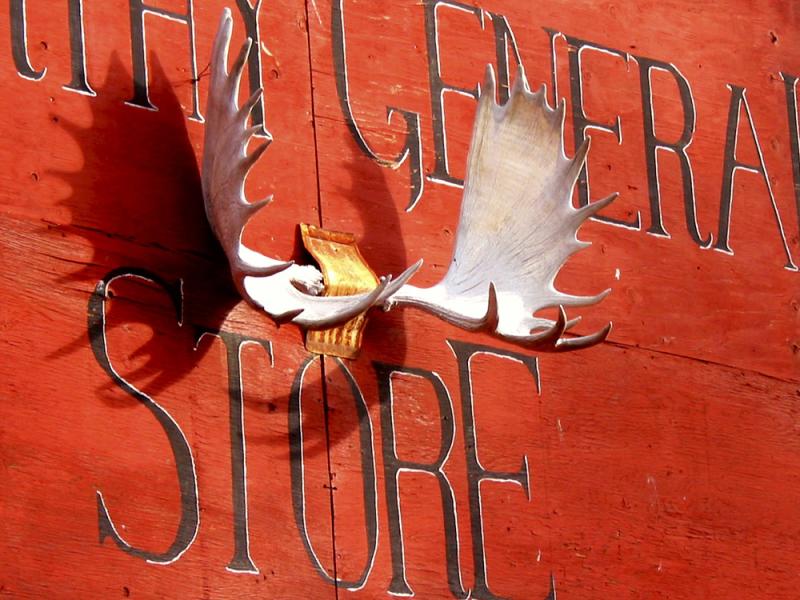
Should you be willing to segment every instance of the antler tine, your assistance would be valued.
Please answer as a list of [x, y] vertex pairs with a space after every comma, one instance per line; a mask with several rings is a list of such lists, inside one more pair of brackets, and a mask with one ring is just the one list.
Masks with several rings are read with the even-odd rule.
[[406, 284], [411, 277], [419, 270], [423, 263], [423, 259], [419, 259], [418, 261], [409, 267], [395, 279], [392, 280], [386, 287], [382, 293], [377, 299], [375, 304], [384, 307], [384, 310], [389, 310], [391, 306], [391, 296], [397, 292], [402, 286]]
[[579, 223], [589, 218], [605, 207], [612, 203], [620, 195], [615, 192], [602, 199], [582, 207], [577, 210], [576, 217]]
[[213, 47], [213, 64], [207, 111], [202, 179], [206, 212], [212, 229], [228, 257], [234, 281], [241, 290], [243, 277], [273, 275], [291, 266], [292, 262], [275, 261], [246, 248], [241, 242], [242, 233], [249, 219], [268, 203], [269, 199], [251, 204], [244, 198], [244, 182], [250, 170], [267, 147], [265, 142], [250, 154], [246, 154], [246, 146], [255, 130], [245, 129], [237, 134], [236, 120], [244, 115], [243, 124], [258, 99], [253, 97], [239, 110], [237, 99], [241, 76], [252, 42], [248, 40], [244, 43], [230, 72], [226, 68], [233, 25], [230, 9], [224, 9]]
[[499, 306], [495, 284], [490, 281], [489, 284], [487, 310], [484, 319], [484, 329], [492, 333], [496, 331], [499, 324], [500, 315], [499, 314]]
[[499, 325], [500, 315], [496, 286], [491, 280], [488, 285], [488, 294], [486, 311], [483, 317], [472, 322], [465, 320], [459, 323], [460, 327], [469, 331], [483, 331], [494, 335]]
[[[241, 159], [236, 168], [241, 173], [242, 183], [252, 168], [269, 146], [271, 142], [270, 141], [266, 141], [256, 147], [251, 153], [245, 155], [244, 159]], [[244, 131], [244, 138], [249, 139], [252, 135], [251, 128]]]
[[604, 327], [593, 334], [572, 338], [565, 338], [559, 339], [555, 345], [554, 351], [561, 352], [587, 348], [600, 343], [606, 340], [612, 329], [612, 323], [610, 322]]
[[517, 66], [516, 78], [512, 92], [513, 93], [518, 93], [522, 91], [530, 93], [530, 90], [525, 68], [520, 62]]
[[485, 94], [493, 105], [496, 101], [496, 79], [494, 69], [491, 63], [487, 63], [485, 71], [483, 86], [481, 88], [481, 99]]
[[554, 301], [551, 306], [557, 303], [563, 306], [576, 307], [590, 306], [601, 301], [611, 293], [611, 288], [608, 288], [597, 294], [592, 296], [578, 296], [561, 293], [557, 293], [554, 297]]
[[239, 112], [237, 116], [241, 121], [246, 121], [255, 106], [259, 101], [263, 95], [263, 87], [257, 89], [239, 109]]
[[[226, 7], [223, 11], [215, 38], [213, 43], [212, 52], [212, 60], [213, 64], [221, 66], [221, 68], [213, 69], [211, 73], [211, 87], [214, 88], [227, 77], [227, 72], [226, 68], [230, 41], [233, 23], [230, 9]], [[209, 96], [209, 100], [213, 99]]]
[[559, 315], [555, 323], [542, 332], [529, 336], [509, 338], [516, 343], [534, 350], [550, 352], [563, 352], [591, 347], [606, 340], [612, 328], [612, 323], [608, 323], [605, 327], [593, 334], [570, 338], [560, 337], [580, 320], [581, 317], [567, 320], [563, 306], [559, 306]]
[[567, 166], [565, 178], [569, 185], [573, 186], [583, 168], [589, 151], [591, 146], [591, 137], [586, 137], [578, 148], [574, 156]]
[[565, 331], [567, 327], [567, 317], [563, 306], [559, 306], [559, 314], [555, 323], [548, 329], [541, 333], [531, 335], [525, 339], [524, 344], [539, 348], [544, 347], [555, 346], [557, 342]]
[[314, 314], [308, 315], [300, 312], [293, 320], [293, 322], [307, 329], [324, 329], [335, 326], [356, 316], [366, 311], [378, 302], [378, 300], [392, 281], [391, 275], [380, 277], [378, 286], [369, 292], [360, 296], [353, 296], [354, 300], [341, 309], [329, 312], [322, 316]]
[[235, 107], [237, 102], [237, 98], [240, 87], [241, 78], [243, 73], [244, 67], [252, 48], [253, 40], [248, 37], [242, 45], [235, 61], [228, 75], [226, 91], [230, 96]]

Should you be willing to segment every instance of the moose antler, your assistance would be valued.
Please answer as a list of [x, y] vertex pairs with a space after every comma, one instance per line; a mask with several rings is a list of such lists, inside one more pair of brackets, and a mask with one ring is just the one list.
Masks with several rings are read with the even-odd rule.
[[[605, 340], [611, 329], [611, 322], [594, 334], [569, 339], [561, 336], [581, 318], [567, 320], [564, 306], [585, 306], [601, 301], [611, 290], [587, 297], [564, 294], [555, 289], [553, 280], [570, 255], [591, 244], [577, 240], [577, 230], [585, 220], [615, 199], [617, 194], [578, 209], [573, 208], [571, 202], [573, 188], [586, 159], [590, 139], [585, 141], [571, 160], [565, 156], [563, 146], [564, 100], [554, 110], [547, 104], [545, 86], [531, 94], [521, 65], [509, 100], [501, 107], [495, 102], [495, 71], [488, 65], [485, 84], [479, 100], [467, 165], [467, 173], [452, 263], [442, 281], [427, 289], [406, 285], [387, 300], [385, 307], [408, 305], [423, 309], [457, 326], [471, 330], [484, 330], [517, 344], [539, 350], [562, 351], [588, 347]], [[534, 316], [537, 311], [548, 307], [558, 307], [559, 315], [556, 321]]]
[[421, 265], [421, 261], [408, 269], [394, 282], [390, 276], [380, 278], [380, 283], [373, 291], [359, 295], [328, 297], [316, 295], [322, 291], [322, 275], [313, 267], [274, 260], [247, 247], [242, 242], [242, 232], [249, 219], [271, 201], [271, 197], [254, 203], [248, 203], [244, 193], [245, 180], [249, 171], [271, 142], [270, 138], [247, 155], [247, 146], [258, 127], [246, 127], [250, 112], [262, 96], [260, 89], [239, 108], [237, 100], [242, 72], [252, 44], [250, 38], [245, 42], [229, 73], [226, 69], [233, 23], [230, 10], [225, 8], [212, 50], [212, 70], [206, 120], [202, 169], [202, 186], [206, 213], [212, 229], [223, 248], [228, 259], [234, 283], [242, 296], [253, 304], [263, 309], [278, 322], [290, 321], [308, 329], [327, 328], [346, 321], [385, 299], [400, 288]]
[[[420, 288], [405, 284], [423, 262], [417, 262], [394, 281], [385, 276], [372, 292], [351, 296], [320, 296], [323, 278], [316, 268], [271, 259], [242, 245], [242, 230], [251, 216], [270, 202], [271, 198], [250, 204], [244, 197], [244, 182], [249, 171], [272, 140], [268, 140], [248, 155], [245, 148], [257, 128], [246, 128], [250, 112], [262, 95], [260, 90], [240, 108], [237, 101], [241, 76], [252, 42], [245, 42], [229, 74], [226, 69], [232, 26], [230, 11], [226, 8], [214, 43], [202, 175], [203, 192], [207, 217], [228, 258], [235, 284], [241, 295], [279, 321], [289, 321], [310, 329], [326, 328], [344, 322], [375, 305], [418, 307], [464, 329], [486, 331], [503, 339], [537, 350], [562, 351], [588, 347], [607, 339], [612, 323], [590, 335], [567, 338], [561, 336], [581, 319], [567, 320], [565, 306], [584, 306], [600, 302], [611, 290], [592, 296], [574, 296], [557, 291], [553, 282], [569, 256], [591, 244], [578, 240], [577, 231], [584, 221], [614, 200], [617, 194], [576, 210], [571, 203], [572, 192], [589, 150], [588, 138], [570, 160], [563, 150], [564, 100], [555, 110], [548, 105], [544, 87], [532, 94], [521, 66], [509, 100], [502, 107], [495, 102], [496, 85], [493, 68], [487, 67], [486, 81], [480, 97], [467, 164], [467, 173], [452, 263], [443, 279], [431, 288]], [[557, 320], [535, 316], [538, 311], [558, 306]]]

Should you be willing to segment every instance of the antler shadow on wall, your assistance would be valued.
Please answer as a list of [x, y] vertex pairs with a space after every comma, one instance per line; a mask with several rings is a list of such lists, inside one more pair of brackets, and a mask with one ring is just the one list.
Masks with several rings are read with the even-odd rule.
[[[171, 283], [183, 282], [183, 326], [179, 326], [169, 298], [158, 288], [139, 281], [116, 281], [109, 295], [117, 290], [117, 300], [107, 303], [106, 321], [111, 335], [123, 327], [151, 331], [151, 336], [127, 356], [136, 366], [124, 376], [141, 386], [142, 391], [154, 398], [184, 378], [214, 345], [207, 340], [196, 345], [198, 330], [222, 331], [233, 310], [244, 303], [233, 286], [225, 256], [212, 234], [205, 215], [196, 153], [188, 133], [186, 114], [173, 87], [191, 82], [171, 82], [156, 54], [150, 56], [150, 96], [158, 111], [148, 111], [128, 106], [123, 102], [130, 94], [131, 76], [118, 56], [114, 55], [103, 83], [95, 86], [98, 96], [85, 98], [89, 113], [88, 124], [82, 124], [55, 111], [51, 118], [74, 140], [84, 161], [80, 170], [53, 173], [69, 185], [70, 194], [58, 203], [69, 211], [69, 224], [57, 227], [84, 240], [91, 249], [91, 259], [61, 279], [61, 283], [95, 284], [109, 271], [129, 268], [149, 272]], [[350, 198], [368, 195], [372, 203], [361, 212], [370, 223], [368, 229], [378, 235], [381, 227], [398, 220], [380, 169], [364, 164], [352, 171]], [[247, 392], [245, 403], [265, 412], [282, 412], [288, 407], [291, 381], [287, 380], [286, 393], [273, 398]], [[337, 434], [327, 441], [323, 434], [306, 439], [305, 452], [310, 456], [323, 453], [349, 436], [350, 431], [336, 428]], [[97, 393], [99, 398], [115, 408], [136, 407], [138, 401], [122, 394]], [[51, 355], [53, 360], [86, 348], [87, 338], [83, 335]], [[286, 438], [254, 434], [250, 442], [286, 447]], [[242, 306], [243, 311], [252, 311], [255, 323], [262, 322], [266, 331], [274, 327], [262, 312]], [[401, 247], [392, 247], [400, 254], [390, 262], [400, 266], [405, 258]], [[97, 391], [110, 391], [116, 384], [109, 378]], [[395, 349], [395, 356], [404, 356], [404, 335]], [[301, 248], [297, 231], [285, 232], [295, 238], [297, 249]], [[249, 331], [252, 336], [270, 338], [266, 332]], [[385, 211], [373, 210], [376, 205], [388, 207]]]
[[[79, 171], [54, 173], [68, 183], [71, 193], [58, 204], [68, 209], [71, 223], [63, 229], [84, 239], [92, 247], [92, 257], [81, 267], [62, 278], [62, 282], [96, 282], [107, 271], [121, 267], [144, 269], [170, 281], [183, 280], [185, 323], [201, 324], [207, 329], [219, 329], [239, 300], [230, 280], [225, 259], [210, 230], [204, 214], [197, 158], [186, 128], [186, 114], [156, 54], [150, 56], [150, 93], [158, 111], [140, 110], [123, 103], [130, 92], [131, 76], [115, 53], [103, 83], [97, 87], [97, 96], [85, 98], [90, 112], [90, 124], [84, 126], [58, 113], [51, 117], [72, 137], [84, 160]], [[191, 349], [195, 333], [190, 326], [179, 328], [173, 316], [174, 329], [159, 331], [155, 328], [169, 326], [146, 311], [124, 311], [127, 324], [154, 328], [152, 337], [135, 351], [131, 358], [144, 357], [142, 364], [127, 376], [134, 380], [150, 378], [145, 391], [153, 396], [181, 379], [208, 350], [209, 344], [201, 344], [196, 352], [174, 354], [171, 341]], [[124, 307], [115, 302], [108, 303], [107, 321], [113, 330]], [[53, 354], [53, 358], [69, 354], [87, 345], [83, 336]], [[104, 394], [103, 399], [116, 405], [133, 406], [137, 401]]]

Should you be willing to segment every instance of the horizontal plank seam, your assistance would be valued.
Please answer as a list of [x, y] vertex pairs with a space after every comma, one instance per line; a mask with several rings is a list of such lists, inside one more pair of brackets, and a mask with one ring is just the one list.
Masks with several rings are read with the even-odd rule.
[[653, 348], [646, 346], [635, 345], [622, 342], [606, 340], [605, 344], [607, 344], [625, 349], [636, 350], [640, 350], [657, 354], [694, 361], [714, 366], [726, 368], [744, 373], [762, 376], [779, 382], [791, 384], [800, 384], [800, 379], [785, 378], [774, 375], [753, 369], [747, 369], [740, 366], [732, 365], [699, 357], [686, 355]]
[[180, 248], [170, 248], [158, 242], [142, 242], [133, 237], [107, 231], [100, 228], [90, 226], [71, 223], [60, 223], [44, 219], [39, 220], [51, 227], [67, 231], [74, 230], [92, 233], [105, 238], [126, 242], [141, 247], [186, 255], [212, 262], [216, 262], [214, 258], [211, 254], [190, 249]]

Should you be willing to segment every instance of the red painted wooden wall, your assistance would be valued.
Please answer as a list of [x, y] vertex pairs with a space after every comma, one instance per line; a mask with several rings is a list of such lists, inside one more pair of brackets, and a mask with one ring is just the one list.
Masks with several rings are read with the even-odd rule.
[[248, 181], [250, 198], [274, 194], [276, 200], [246, 231], [249, 244], [275, 257], [306, 260], [297, 235], [300, 221], [357, 234], [363, 255], [378, 273], [396, 273], [423, 256], [417, 283], [432, 284], [450, 261], [478, 82], [490, 62], [507, 84], [521, 60], [532, 84], [567, 99], [566, 149], [585, 133], [594, 141], [576, 204], [620, 191], [619, 200], [580, 232], [593, 246], [572, 258], [557, 280], [561, 290], [591, 294], [611, 285], [613, 295], [583, 313], [582, 334], [614, 321], [608, 341], [581, 353], [535, 355], [481, 334], [468, 334], [411, 309], [371, 315], [360, 358], [347, 362], [308, 355], [298, 328], [277, 326], [238, 299], [204, 217], [198, 171], [211, 45], [223, 0], [9, 0], [0, 16], [0, 290], [0, 598], [377, 598], [412, 594], [420, 598], [713, 598], [796, 598], [800, 565], [800, 291], [798, 93], [800, 16], [791, 3], [612, 2], [287, 0], [231, 0], [237, 46], [248, 32], [259, 37], [247, 86], [265, 88], [264, 123], [275, 140]]

